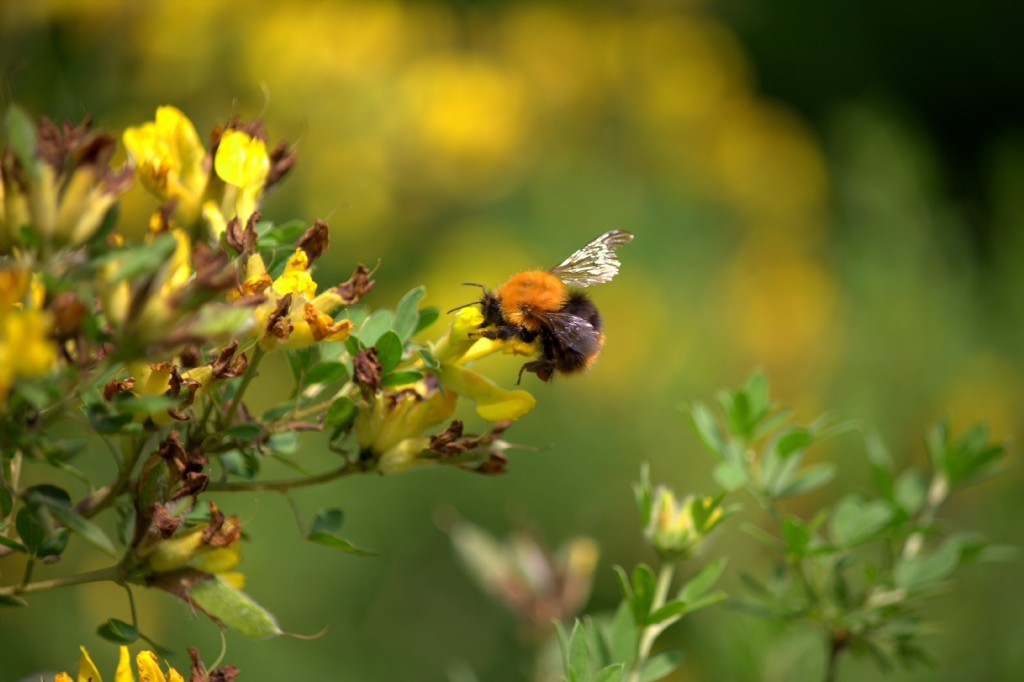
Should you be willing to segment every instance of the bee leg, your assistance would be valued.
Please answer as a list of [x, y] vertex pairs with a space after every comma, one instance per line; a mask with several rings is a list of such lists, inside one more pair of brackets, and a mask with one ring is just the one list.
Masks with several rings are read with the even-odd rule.
[[543, 382], [547, 382], [550, 378], [554, 369], [554, 363], [544, 359], [526, 363], [521, 367], [516, 385], [520, 384], [523, 372], [528, 371], [536, 374]]
[[523, 327], [512, 325], [503, 325], [493, 329], [470, 332], [469, 336], [474, 337], [481, 337], [493, 340], [509, 340], [514, 338], [518, 338], [528, 343], [533, 341], [537, 333]]

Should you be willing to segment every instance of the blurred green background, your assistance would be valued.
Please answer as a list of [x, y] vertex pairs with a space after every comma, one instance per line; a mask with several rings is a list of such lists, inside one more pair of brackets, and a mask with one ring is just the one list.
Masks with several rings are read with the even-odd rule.
[[[274, 495], [219, 497], [221, 508], [247, 519], [246, 590], [277, 615], [284, 630], [309, 634], [331, 626], [321, 639], [253, 642], [229, 632], [227, 661], [243, 669], [242, 680], [445, 680], [451, 667], [467, 663], [484, 682], [528, 680], [534, 662], [513, 618], [470, 583], [432, 517], [446, 507], [499, 535], [528, 524], [554, 544], [574, 534], [591, 535], [603, 550], [589, 611], [614, 607], [619, 594], [610, 566], [655, 559], [641, 542], [629, 487], [643, 459], [679, 492], [712, 492], [711, 465], [675, 408], [742, 380], [754, 366], [766, 366], [779, 398], [807, 421], [828, 408], [878, 427], [901, 464], [924, 464], [922, 430], [945, 410], [957, 427], [986, 418], [998, 437], [1018, 437], [1024, 424], [1024, 85], [1021, 5], [852, 4], [848, 5], [437, 3], [6, 2], [0, 6], [0, 56], [6, 97], [56, 120], [92, 112], [99, 125], [117, 130], [152, 119], [156, 106], [173, 103], [191, 117], [202, 136], [234, 112], [248, 118], [263, 112], [272, 139], [299, 140], [299, 165], [262, 211], [273, 220], [331, 218], [332, 250], [319, 266], [320, 282], [344, 280], [356, 262], [381, 263], [370, 305], [392, 305], [412, 285], [427, 284], [427, 304], [449, 308], [470, 298], [461, 281], [499, 282], [518, 268], [552, 265], [605, 229], [629, 229], [637, 239], [622, 250], [622, 275], [592, 292], [607, 321], [607, 346], [590, 375], [547, 385], [526, 379], [540, 406], [508, 431], [508, 440], [542, 447], [540, 452], [514, 451], [509, 475], [488, 479], [446, 469], [348, 480], [296, 493], [307, 515], [326, 505], [345, 508], [347, 538], [381, 552], [380, 558], [356, 558], [302, 542], [284, 500]], [[1020, 563], [968, 568], [928, 612], [943, 625], [930, 642], [941, 668], [891, 675], [892, 680], [1018, 680], [1024, 665], [1024, 594]], [[5, 680], [76, 665], [78, 643], [88, 646], [102, 671], [113, 671], [116, 650], [93, 633], [107, 617], [129, 618], [122, 590], [107, 584], [33, 595], [31, 609], [0, 611], [0, 676]], [[812, 634], [780, 631], [748, 616], [719, 607], [686, 619], [663, 642], [686, 649], [688, 658], [671, 680], [800, 680], [822, 655]], [[1024, 478], [1015, 452], [1011, 472], [954, 498], [941, 515], [952, 527], [981, 529], [996, 542], [1024, 545]], [[198, 646], [209, 663], [221, 648], [217, 627], [162, 594], [139, 593], [142, 629], [178, 652], [171, 663], [187, 669], [185, 646]], [[849, 434], [810, 455], [839, 460], [842, 474], [829, 487], [790, 506], [798, 515], [870, 484], [861, 437]], [[731, 556], [724, 588], [740, 593], [734, 569], [763, 570], [768, 558], [730, 522], [709, 553]], [[141, 232], [157, 202], [136, 186], [123, 204], [123, 229]], [[61, 564], [36, 571], [39, 578], [101, 567], [104, 560], [74, 543]], [[504, 385], [513, 384], [520, 360], [494, 357], [484, 370]], [[332, 461], [316, 437], [303, 436], [305, 466], [324, 469]], [[877, 679], [871, 663], [846, 660], [840, 680]], [[288, 391], [284, 366], [269, 366], [263, 386]], [[81, 467], [108, 476], [103, 460]]]

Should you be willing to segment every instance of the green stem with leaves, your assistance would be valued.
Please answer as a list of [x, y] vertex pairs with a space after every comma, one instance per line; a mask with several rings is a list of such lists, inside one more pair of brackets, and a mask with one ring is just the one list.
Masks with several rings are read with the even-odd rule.
[[220, 425], [222, 430], [230, 427], [244, 394], [253, 378], [255, 377], [257, 369], [264, 355], [264, 351], [257, 344], [254, 349], [253, 356], [247, 367], [240, 384], [232, 399], [231, 404]]
[[273, 481], [251, 481], [211, 482], [205, 490], [215, 492], [271, 491], [280, 492], [285, 492], [293, 488], [315, 485], [358, 473], [366, 473], [372, 469], [372, 462], [355, 461], [349, 462], [337, 469], [311, 476]]
[[33, 582], [0, 588], [0, 595], [14, 595], [51, 589], [66, 586], [105, 581], [118, 581], [122, 578], [120, 565], [116, 565], [104, 569], [43, 581]]
[[[640, 682], [642, 670], [649, 656], [655, 640], [668, 624], [675, 621], [671, 621], [650, 625], [643, 629], [641, 633], [635, 665], [629, 677], [629, 682]], [[674, 574], [675, 568], [674, 562], [664, 562], [660, 568], [653, 602], [650, 609], [652, 613], [665, 605], [668, 593]]]

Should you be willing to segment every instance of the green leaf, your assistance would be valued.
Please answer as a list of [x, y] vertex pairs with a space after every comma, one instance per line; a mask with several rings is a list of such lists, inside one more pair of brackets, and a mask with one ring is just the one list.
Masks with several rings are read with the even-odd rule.
[[651, 513], [652, 495], [650, 479], [649, 466], [648, 462], [642, 462], [641, 467], [639, 481], [633, 484], [634, 498], [636, 506], [640, 515], [642, 528], [646, 528], [650, 525]]
[[97, 628], [97, 634], [101, 637], [117, 644], [130, 644], [138, 640], [140, 635], [137, 629], [129, 624], [117, 619], [112, 618]]
[[744, 485], [747, 480], [747, 474], [741, 465], [733, 462], [723, 462], [717, 466], [713, 473], [714, 480], [722, 487], [728, 491], [735, 491]]
[[440, 317], [440, 310], [436, 307], [429, 307], [418, 310], [418, 314], [417, 323], [413, 335], [414, 336], [425, 329], [431, 326]]
[[587, 680], [589, 677], [589, 665], [587, 645], [585, 635], [577, 619], [569, 636], [568, 649], [569, 658], [568, 663], [569, 673], [578, 680]]
[[267, 439], [267, 447], [273, 452], [284, 455], [293, 455], [298, 452], [300, 445], [300, 439], [298, 433], [287, 431], [273, 434]]
[[591, 682], [617, 682], [622, 674], [624, 667], [624, 663], [617, 663], [608, 666], [600, 670], [591, 678]]
[[143, 245], [128, 254], [123, 260], [118, 270], [111, 279], [111, 283], [116, 283], [123, 280], [131, 280], [142, 274], [152, 274], [171, 257], [177, 246], [177, 239], [171, 233], [165, 233], [156, 237], [152, 242]]
[[52, 506], [50, 510], [54, 517], [72, 531], [79, 535], [88, 542], [111, 556], [117, 559], [117, 552], [113, 543], [101, 528], [91, 521], [68, 509], [62, 507]]
[[950, 538], [935, 551], [929, 554], [924, 554], [898, 562], [894, 570], [894, 577], [896, 585], [912, 591], [932, 586], [948, 577], [957, 566], [960, 560], [960, 547], [954, 538]]
[[326, 428], [347, 428], [356, 418], [358, 410], [353, 401], [347, 397], [340, 397], [334, 401], [325, 413], [324, 424]]
[[71, 506], [71, 499], [68, 493], [60, 487], [49, 484], [42, 484], [29, 487], [23, 492], [22, 496], [26, 503], [31, 506], [43, 504], [52, 507], [61, 507], [66, 509]]
[[288, 414], [293, 410], [294, 406], [291, 402], [289, 402], [270, 409], [263, 413], [261, 420], [271, 422], [276, 421], [282, 418]]
[[885, 500], [876, 500], [865, 502], [855, 495], [848, 495], [837, 504], [833, 514], [830, 526], [830, 536], [837, 545], [849, 547], [869, 539], [886, 526], [892, 518], [893, 510]]
[[687, 603], [682, 601], [671, 601], [656, 610], [647, 616], [646, 625], [655, 625], [667, 620], [680, 616], [687, 612]]
[[619, 582], [620, 588], [626, 601], [632, 602], [634, 595], [632, 587], [628, 576], [624, 568], [618, 565], [614, 565], [613, 569]]
[[229, 627], [252, 639], [259, 639], [279, 635], [281, 631], [272, 615], [245, 594], [214, 576], [207, 580], [194, 584], [189, 590], [189, 597], [206, 612]]
[[134, 419], [132, 414], [110, 414], [108, 406], [100, 404], [92, 404], [87, 407], [86, 414], [94, 430], [100, 434], [114, 434], [119, 432]]
[[638, 644], [635, 621], [628, 601], [622, 601], [610, 626], [608, 634], [608, 643], [613, 661], [631, 662], [636, 653], [636, 649]]
[[893, 464], [891, 456], [880, 434], [875, 430], [870, 430], [865, 435], [865, 442], [868, 458], [871, 465], [872, 475], [875, 485], [882, 497], [892, 500], [894, 492], [893, 487]]
[[8, 111], [6, 122], [8, 143], [15, 156], [34, 181], [39, 180], [39, 166], [41, 162], [36, 155], [36, 128], [30, 116], [20, 107], [13, 104]]
[[403, 344], [416, 332], [419, 316], [417, 308], [420, 300], [426, 295], [424, 286], [418, 286], [407, 293], [400, 301], [396, 307], [392, 328], [398, 335]]
[[336, 361], [321, 361], [312, 367], [306, 375], [305, 380], [306, 385], [319, 384], [328, 384], [346, 379], [348, 374], [345, 363]]
[[660, 679], [670, 674], [680, 665], [683, 658], [683, 653], [678, 650], [662, 650], [651, 656], [645, 661], [641, 670], [640, 677], [640, 682], [649, 682]]
[[0, 544], [14, 550], [19, 551], [24, 553], [28, 553], [28, 549], [21, 543], [4, 535], [0, 535]]
[[727, 599], [728, 595], [722, 591], [716, 591], [701, 598], [687, 605], [687, 613], [691, 613]]
[[810, 541], [811, 534], [808, 528], [795, 517], [787, 517], [783, 519], [781, 526], [781, 534], [788, 550], [798, 556], [803, 555]]
[[775, 451], [780, 458], [784, 459], [796, 452], [804, 449], [814, 442], [814, 436], [808, 429], [802, 428], [794, 428], [783, 435], [779, 438], [774, 447]]
[[819, 463], [806, 468], [792, 481], [787, 485], [776, 495], [777, 499], [783, 499], [803, 495], [811, 492], [828, 484], [835, 476], [837, 469], [836, 465], [832, 463]]
[[338, 508], [329, 508], [320, 510], [314, 518], [310, 527], [310, 534], [321, 532], [332, 533], [340, 528], [343, 522], [343, 511]]
[[392, 314], [390, 310], [386, 308], [381, 308], [373, 312], [365, 321], [359, 329], [359, 341], [366, 348], [373, 347], [383, 334], [391, 329], [392, 318]]
[[743, 523], [739, 526], [739, 530], [749, 535], [763, 544], [767, 547], [783, 554], [786, 548], [784, 543], [764, 530], [759, 527], [749, 523]]
[[37, 553], [39, 557], [56, 556], [60, 556], [64, 551], [68, 543], [70, 534], [68, 528], [55, 528], [52, 534], [46, 536], [41, 544]]
[[29, 554], [36, 555], [38, 550], [46, 536], [46, 530], [38, 521], [31, 508], [24, 506], [19, 511], [16, 517], [16, 527], [22, 544]]
[[28, 607], [28, 602], [16, 595], [0, 595], [0, 606], [5, 607]]
[[233, 426], [224, 431], [224, 435], [242, 441], [250, 441], [257, 437], [260, 433], [262, 428], [259, 424], [250, 422]]
[[431, 351], [426, 349], [419, 350], [419, 354], [423, 362], [425, 367], [435, 370], [440, 368], [440, 364]]
[[725, 446], [711, 411], [701, 403], [695, 403], [687, 409], [684, 408], [684, 414], [689, 417], [688, 422], [698, 438], [710, 452], [721, 459], [725, 459]]
[[726, 561], [726, 557], [722, 557], [707, 565], [684, 585], [679, 592], [678, 599], [688, 603], [692, 603], [698, 599], [710, 589], [717, 581], [725, 567]]
[[655, 597], [656, 587], [656, 579], [652, 569], [645, 564], [640, 564], [633, 570], [632, 583], [634, 596], [633, 601], [634, 616], [638, 623], [645, 623]]
[[310, 533], [307, 540], [324, 546], [334, 548], [351, 554], [367, 556], [378, 556], [378, 553], [369, 550], [365, 550], [357, 547], [350, 542], [332, 533], [322, 532]]
[[135, 414], [148, 414], [171, 408], [178, 404], [178, 399], [164, 395], [153, 395], [137, 396], [129, 394], [121, 394], [115, 399], [114, 404], [115, 408], [120, 412]]
[[763, 369], [758, 369], [753, 372], [747, 380], [743, 388], [749, 403], [751, 413], [755, 421], [760, 421], [770, 408], [769, 385], [767, 378]]
[[910, 516], [914, 516], [922, 507], [925, 501], [927, 493], [927, 483], [924, 477], [918, 470], [911, 468], [903, 472], [897, 479], [895, 483], [893, 497], [897, 505]]
[[403, 385], [413, 383], [422, 379], [422, 373], [415, 371], [399, 371], [387, 375], [381, 380], [381, 385], [385, 387], [390, 387]]
[[381, 364], [383, 373], [387, 374], [393, 370], [401, 360], [403, 349], [403, 343], [396, 331], [388, 330], [381, 335], [374, 345], [377, 351], [377, 357]]

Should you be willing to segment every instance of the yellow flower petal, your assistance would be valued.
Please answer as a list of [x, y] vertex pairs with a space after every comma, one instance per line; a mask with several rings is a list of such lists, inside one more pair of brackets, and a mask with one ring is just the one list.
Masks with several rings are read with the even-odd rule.
[[130, 663], [130, 654], [127, 646], [120, 646], [119, 659], [115, 674], [115, 682], [135, 682]]
[[382, 454], [378, 465], [379, 471], [384, 474], [390, 474], [399, 473], [421, 465], [430, 464], [430, 460], [421, 460], [416, 457], [429, 446], [430, 438], [425, 436], [421, 436], [401, 441], [393, 447]]
[[485, 377], [459, 365], [441, 365], [440, 378], [444, 387], [471, 398], [477, 403], [476, 410], [481, 417], [489, 421], [516, 420], [535, 407], [536, 401], [529, 392], [519, 389], [511, 391], [503, 389]]
[[290, 293], [303, 295], [308, 299], [313, 299], [316, 295], [316, 290], [317, 286], [308, 272], [302, 271], [295, 271], [284, 273], [274, 281], [273, 286], [274, 291], [282, 296]]
[[298, 247], [293, 254], [288, 259], [283, 273], [304, 272], [309, 268], [309, 261], [308, 256], [304, 250]]
[[245, 587], [245, 575], [240, 572], [226, 572], [224, 573], [217, 573], [218, 577], [224, 582], [233, 587], [240, 590]]
[[54, 682], [72, 682], [71, 676], [64, 672], [60, 672], [55, 675]]
[[164, 674], [160, 669], [158, 661], [154, 653], [145, 649], [137, 655], [136, 661], [139, 672], [139, 682], [167, 682]]
[[168, 682], [184, 682], [184, 679], [180, 673], [175, 669], [171, 667], [168, 672]]
[[222, 234], [226, 231], [227, 225], [226, 219], [220, 209], [214, 201], [208, 199], [202, 206], [202, 215], [209, 225], [211, 234], [219, 240]]
[[263, 141], [236, 130], [229, 130], [224, 133], [219, 143], [214, 164], [217, 175], [226, 182], [244, 189], [253, 186], [261, 187], [267, 176], [270, 166], [265, 144]]
[[200, 556], [192, 565], [199, 570], [211, 573], [222, 573], [229, 571], [237, 565], [240, 561], [241, 548], [238, 544], [227, 547], [214, 549]]
[[102, 682], [101, 677], [95, 665], [89, 655], [84, 646], [80, 647], [81, 653], [77, 682]]

